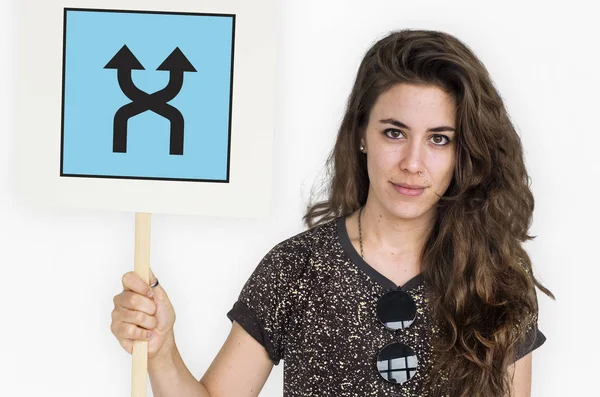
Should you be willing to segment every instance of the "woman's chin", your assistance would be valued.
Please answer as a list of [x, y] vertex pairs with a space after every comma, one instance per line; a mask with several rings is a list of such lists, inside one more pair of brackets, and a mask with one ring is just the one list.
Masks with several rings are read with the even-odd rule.
[[405, 220], [412, 220], [423, 219], [425, 218], [430, 219], [435, 208], [431, 207], [425, 208], [421, 205], [413, 205], [405, 203], [401, 203], [388, 210], [394, 218]]

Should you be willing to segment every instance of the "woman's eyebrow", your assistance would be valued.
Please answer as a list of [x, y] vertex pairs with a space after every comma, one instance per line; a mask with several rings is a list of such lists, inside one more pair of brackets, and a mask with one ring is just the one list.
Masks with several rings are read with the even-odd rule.
[[[405, 129], [410, 130], [410, 127], [409, 127], [405, 124], [397, 120], [392, 118], [387, 118], [389, 119], [383, 119], [379, 122], [384, 123], [391, 124], [400, 128], [404, 128]], [[451, 131], [456, 132], [456, 129], [452, 127], [446, 126], [438, 126], [440, 127], [430, 128], [426, 131], [429, 132], [436, 132]]]

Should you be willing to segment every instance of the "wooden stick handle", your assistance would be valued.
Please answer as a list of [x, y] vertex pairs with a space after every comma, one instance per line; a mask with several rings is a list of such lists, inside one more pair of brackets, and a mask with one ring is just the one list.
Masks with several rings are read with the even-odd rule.
[[[148, 284], [150, 280], [150, 244], [151, 214], [147, 213], [136, 213], [135, 218], [135, 241], [134, 264], [134, 271]], [[147, 383], [147, 367], [148, 341], [136, 340], [133, 345], [132, 360], [132, 397], [146, 397]]]

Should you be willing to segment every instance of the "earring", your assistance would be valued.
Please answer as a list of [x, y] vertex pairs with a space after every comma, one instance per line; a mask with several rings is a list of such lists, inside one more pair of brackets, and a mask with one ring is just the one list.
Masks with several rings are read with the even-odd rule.
[[363, 153], [365, 153], [365, 147], [362, 143], [360, 146], [360, 151]]

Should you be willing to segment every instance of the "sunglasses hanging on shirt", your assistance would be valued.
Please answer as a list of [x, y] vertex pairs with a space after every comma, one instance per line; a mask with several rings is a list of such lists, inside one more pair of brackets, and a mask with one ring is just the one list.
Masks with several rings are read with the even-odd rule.
[[[418, 357], [412, 348], [405, 343], [397, 342], [392, 342], [382, 348], [379, 352], [376, 364], [378, 372], [383, 379], [391, 383], [401, 384], [412, 378], [415, 374], [418, 368]], [[412, 298], [407, 292], [400, 290], [393, 290], [384, 294], [377, 302], [376, 311], [377, 317], [381, 324], [392, 332], [410, 327], [416, 318], [417, 310], [416, 304]]]

